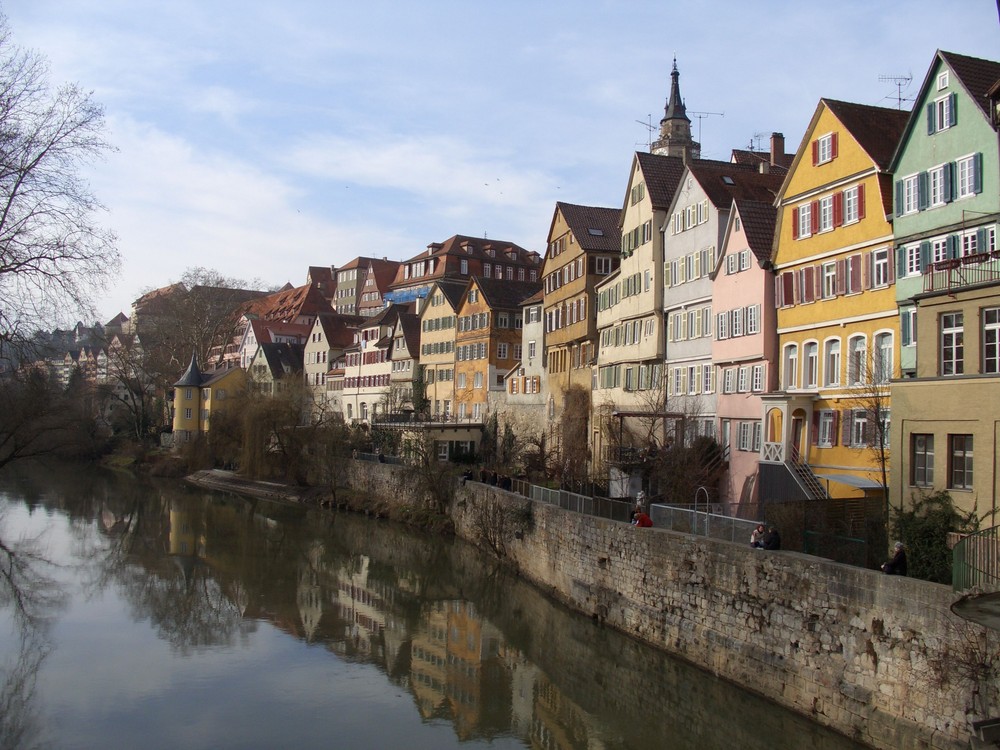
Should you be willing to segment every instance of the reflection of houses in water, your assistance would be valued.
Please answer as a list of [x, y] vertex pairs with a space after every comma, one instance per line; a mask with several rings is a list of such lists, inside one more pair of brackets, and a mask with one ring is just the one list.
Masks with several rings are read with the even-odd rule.
[[385, 658], [383, 637], [387, 604], [381, 595], [368, 587], [369, 557], [361, 557], [355, 570], [340, 569], [336, 590], [332, 594], [333, 609], [345, 623], [342, 647], [344, 652], [350, 654], [366, 654], [381, 660]]
[[170, 501], [169, 509], [168, 553], [182, 571], [185, 580], [190, 581], [195, 568], [204, 561], [206, 549], [206, 538], [202, 512], [194, 513], [188, 504], [175, 501]]
[[296, 600], [305, 640], [312, 644], [323, 613], [323, 599], [322, 588], [320, 584], [320, 567], [322, 563], [323, 549], [321, 542], [314, 541], [306, 552], [306, 560], [299, 566], [296, 595]]
[[508, 671], [500, 657], [502, 642], [499, 631], [491, 624], [480, 617], [471, 603], [457, 600], [432, 603], [425, 618], [423, 631], [413, 637], [411, 655], [411, 686], [423, 718], [447, 718], [453, 721], [458, 737], [463, 740], [478, 736], [510, 731], [510, 696]]
[[539, 673], [535, 685], [535, 708], [530, 730], [529, 739], [532, 747], [548, 750], [567, 750], [571, 748], [585, 747], [589, 750], [598, 750], [607, 746], [595, 729], [595, 718], [569, 699], [544, 674]]

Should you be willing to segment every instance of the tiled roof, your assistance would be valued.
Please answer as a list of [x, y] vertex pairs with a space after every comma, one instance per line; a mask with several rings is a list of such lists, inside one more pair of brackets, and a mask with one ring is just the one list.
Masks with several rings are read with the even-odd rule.
[[719, 209], [728, 209], [734, 200], [773, 201], [781, 186], [784, 176], [781, 172], [760, 173], [753, 165], [743, 165], [724, 162], [697, 160], [689, 164], [690, 172], [702, 187], [712, 204]]
[[680, 157], [656, 155], [644, 152], [636, 152], [636, 156], [645, 181], [647, 193], [654, 209], [666, 210], [670, 206], [684, 170], [684, 162]]
[[354, 340], [354, 334], [358, 327], [369, 320], [361, 316], [346, 315], [334, 312], [322, 313], [319, 318], [329, 348], [350, 346]]
[[732, 159], [733, 163], [752, 166], [758, 168], [760, 164], [768, 164], [771, 170], [782, 174], [786, 173], [793, 160], [795, 155], [786, 153], [782, 154], [778, 157], [778, 164], [771, 164], [770, 161], [771, 156], [769, 151], [758, 151], [747, 149], [732, 149]]
[[457, 310], [458, 306], [465, 291], [468, 286], [468, 282], [463, 280], [458, 280], [442, 279], [435, 283], [444, 296], [453, 310]]
[[519, 308], [525, 300], [537, 293], [542, 287], [541, 282], [511, 281], [483, 278], [475, 280], [487, 303], [491, 309], [510, 309]]
[[539, 304], [544, 301], [544, 288], [540, 288], [538, 291], [522, 301], [521, 304], [523, 306], [528, 305]]
[[291, 322], [300, 316], [308, 316], [313, 317], [322, 312], [330, 310], [330, 303], [319, 290], [315, 282], [299, 287], [283, 290], [250, 302], [245, 307], [246, 312], [258, 314], [259, 318], [270, 321], [280, 321]]
[[735, 203], [749, 247], [760, 263], [770, 260], [777, 214], [777, 210], [772, 201], [757, 201], [736, 199]]
[[413, 358], [417, 358], [419, 354], [421, 323], [419, 316], [412, 313], [405, 313], [400, 316], [398, 325], [402, 327], [403, 336], [409, 353]]
[[562, 214], [580, 247], [585, 251], [620, 251], [621, 235], [620, 225], [621, 209], [585, 206], [561, 202], [557, 202], [557, 208]]
[[1000, 62], [981, 59], [939, 50], [938, 55], [943, 58], [959, 78], [971, 96], [982, 109], [984, 114], [990, 118], [988, 93], [1000, 80]]
[[909, 112], [896, 109], [846, 102], [823, 98], [823, 102], [844, 126], [880, 169], [887, 169], [902, 135], [910, 116]]
[[261, 351], [274, 379], [279, 379], [287, 374], [302, 373], [304, 357], [304, 345], [284, 343], [267, 343], [261, 345]]

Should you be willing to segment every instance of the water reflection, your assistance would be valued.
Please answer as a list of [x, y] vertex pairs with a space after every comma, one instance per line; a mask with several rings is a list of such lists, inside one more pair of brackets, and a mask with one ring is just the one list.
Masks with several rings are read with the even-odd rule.
[[[552, 604], [535, 589], [509, 577], [464, 543], [414, 534], [385, 523], [205, 493], [177, 483], [141, 483], [122, 476], [82, 472], [5, 476], [1, 489], [24, 500], [21, 508], [39, 508], [68, 517], [74, 542], [72, 557], [88, 597], [112, 590], [126, 603], [132, 620], [148, 624], [179, 658], [253, 647], [263, 628], [273, 628], [338, 660], [376, 666], [384, 675], [385, 691], [405, 691], [426, 726], [450, 725], [456, 743], [506, 741], [531, 748], [756, 748], [789, 747], [838, 749], [857, 746], [800, 718]], [[6, 672], [2, 706], [4, 746], [26, 747], [37, 733], [37, 714], [32, 707], [34, 677], [46, 655], [45, 638], [25, 641], [31, 656]], [[25, 573], [19, 589], [46, 592], [40, 609], [52, 614], [60, 598], [40, 574], [32, 584]], [[7, 728], [7, 717], [21, 715], [20, 727]], [[17, 601], [7, 597], [2, 605], [17, 608]]]

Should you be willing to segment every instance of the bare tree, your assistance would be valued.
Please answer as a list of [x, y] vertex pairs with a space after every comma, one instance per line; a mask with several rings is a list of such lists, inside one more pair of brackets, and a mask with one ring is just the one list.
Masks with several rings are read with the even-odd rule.
[[119, 262], [115, 234], [97, 225], [96, 216], [103, 208], [79, 173], [82, 167], [112, 150], [105, 138], [104, 112], [92, 96], [74, 83], [52, 88], [46, 58], [35, 52], [19, 48], [14, 42], [5, 17], [0, 16], [0, 359], [12, 360], [35, 328], [48, 328], [58, 313], [88, 309], [89, 296], [114, 273]]
[[888, 469], [891, 458], [889, 437], [890, 423], [890, 382], [892, 377], [898, 376], [898, 371], [894, 369], [891, 353], [878, 348], [857, 361], [849, 362], [849, 370], [856, 387], [854, 395], [845, 402], [857, 426], [851, 424], [852, 438], [863, 443], [868, 451], [881, 488], [887, 515], [889, 508]]

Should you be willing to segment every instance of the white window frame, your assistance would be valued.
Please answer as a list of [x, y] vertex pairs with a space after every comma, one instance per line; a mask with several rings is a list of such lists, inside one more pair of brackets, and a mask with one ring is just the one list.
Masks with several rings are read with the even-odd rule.
[[913, 174], [902, 178], [902, 194], [903, 199], [902, 214], [909, 214], [916, 213], [919, 208], [919, 175]]
[[817, 140], [817, 165], [830, 162], [833, 158], [833, 142], [832, 132], [821, 136]]
[[975, 195], [974, 183], [975, 175], [975, 155], [972, 155], [956, 160], [956, 181], [955, 191], [957, 200]]
[[843, 196], [843, 222], [845, 225], [855, 223], [860, 219], [859, 187], [855, 186], [845, 190]]

